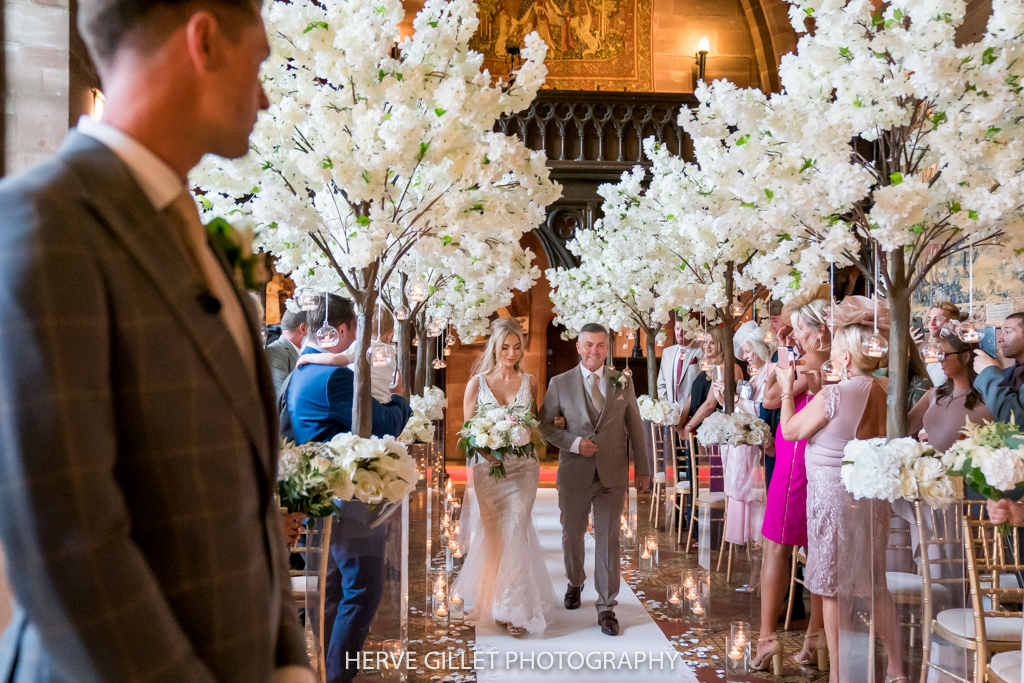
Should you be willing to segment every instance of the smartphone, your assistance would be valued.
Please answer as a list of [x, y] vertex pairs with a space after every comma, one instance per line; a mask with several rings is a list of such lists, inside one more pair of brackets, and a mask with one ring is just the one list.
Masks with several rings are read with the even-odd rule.
[[996, 341], [997, 332], [995, 325], [986, 325], [984, 329], [984, 334], [979, 343], [979, 349], [993, 358], [997, 358]]

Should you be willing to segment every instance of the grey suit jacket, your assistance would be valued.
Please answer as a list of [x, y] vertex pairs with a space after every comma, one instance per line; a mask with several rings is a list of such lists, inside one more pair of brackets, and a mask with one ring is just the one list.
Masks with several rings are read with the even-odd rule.
[[265, 351], [272, 376], [274, 386], [277, 398], [282, 395], [282, 388], [288, 375], [293, 371], [297, 363], [298, 353], [293, 344], [287, 339], [282, 336], [266, 347]]
[[[629, 459], [632, 452], [636, 476], [650, 476], [650, 465], [646, 455], [644, 429], [631, 379], [613, 371], [605, 370], [606, 394], [605, 406], [596, 424], [591, 419], [586, 401], [583, 375], [579, 365], [571, 370], [555, 377], [551, 380], [539, 414], [541, 432], [548, 441], [560, 450], [556, 482], [559, 487], [586, 488], [592, 485], [596, 473], [604, 487], [627, 487], [629, 483]], [[591, 458], [570, 452], [576, 437], [588, 438], [598, 446], [598, 453]], [[552, 422], [559, 416], [566, 417], [566, 429], [557, 429]], [[612, 381], [615, 377], [625, 381], [625, 386], [619, 389]]]
[[[0, 538], [8, 554], [8, 572], [16, 603], [14, 620], [0, 641], [0, 682], [265, 682], [277, 666], [309, 663], [292, 601], [278, 511], [275, 503], [277, 431], [273, 384], [261, 352], [254, 377], [220, 316], [203, 311], [200, 278], [169, 220], [157, 213], [125, 165], [104, 145], [72, 131], [54, 160], [0, 183]], [[249, 317], [252, 344], [258, 349], [259, 332], [246, 296], [239, 296]]]

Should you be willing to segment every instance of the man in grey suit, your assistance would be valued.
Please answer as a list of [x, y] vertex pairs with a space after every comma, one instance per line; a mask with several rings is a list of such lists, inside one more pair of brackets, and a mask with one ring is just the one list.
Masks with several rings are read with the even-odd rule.
[[[576, 344], [582, 364], [551, 379], [539, 416], [541, 430], [546, 439], [560, 450], [556, 481], [558, 489], [563, 551], [568, 586], [563, 605], [568, 609], [578, 609], [584, 580], [585, 536], [590, 512], [593, 507], [596, 544], [595, 567], [598, 621], [604, 634], [617, 636], [620, 627], [613, 611], [620, 583], [619, 562], [620, 519], [629, 484], [630, 452], [633, 456], [637, 490], [646, 490], [650, 483], [650, 466], [645, 453], [644, 431], [631, 379], [604, 365], [609, 349], [609, 334], [602, 325], [590, 323], [582, 328]], [[555, 426], [554, 421], [561, 416], [567, 421], [564, 429]]]
[[78, 0], [79, 28], [101, 73], [107, 103], [103, 123], [82, 120], [52, 161], [0, 182], [0, 533], [16, 605], [13, 621], [0, 640], [0, 681], [35, 683], [159, 681], [169, 683], [314, 681], [290, 591], [280, 514], [273, 495], [276, 483], [277, 419], [273, 388], [251, 302], [232, 281], [226, 261], [211, 248], [185, 177], [206, 153], [243, 156], [259, 110], [268, 106], [259, 78], [260, 63], [270, 54], [258, 3], [248, 0]]
[[281, 320], [282, 335], [276, 340], [267, 346], [265, 350], [271, 372], [276, 393], [280, 398], [282, 386], [290, 373], [294, 370], [302, 344], [307, 331], [306, 312], [301, 310], [297, 311], [286, 310]]

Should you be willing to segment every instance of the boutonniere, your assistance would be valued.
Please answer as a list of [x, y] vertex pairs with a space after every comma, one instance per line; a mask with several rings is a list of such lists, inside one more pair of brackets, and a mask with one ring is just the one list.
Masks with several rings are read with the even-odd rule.
[[609, 375], [608, 380], [609, 384], [619, 389], [624, 389], [627, 385], [627, 378], [620, 373], [612, 375]]
[[261, 286], [271, 279], [271, 255], [261, 251], [254, 253], [253, 246], [255, 235], [254, 224], [250, 221], [241, 221], [233, 224], [222, 218], [218, 217], [210, 221], [206, 226], [211, 243], [226, 261], [238, 286], [245, 290], [259, 290]]

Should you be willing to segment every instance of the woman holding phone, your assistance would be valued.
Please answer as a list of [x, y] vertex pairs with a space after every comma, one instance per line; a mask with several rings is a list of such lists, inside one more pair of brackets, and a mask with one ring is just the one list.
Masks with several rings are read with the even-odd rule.
[[[688, 417], [684, 425], [682, 434], [685, 441], [705, 419], [715, 411], [719, 405], [712, 389], [713, 382], [721, 379], [724, 362], [724, 349], [725, 337], [724, 330], [719, 327], [708, 328], [703, 345], [704, 360], [708, 363], [708, 370], [701, 372], [692, 383], [690, 395], [683, 409], [683, 415]], [[742, 381], [743, 375], [740, 365], [735, 363], [733, 371], [735, 381]]]
[[[789, 583], [790, 558], [794, 548], [807, 545], [806, 489], [807, 481], [804, 460], [805, 440], [788, 441], [779, 428], [775, 443], [775, 468], [768, 490], [763, 528], [764, 550], [761, 573], [761, 635], [751, 665], [757, 670], [767, 670], [770, 659], [776, 676], [782, 674], [782, 648], [775, 631]], [[792, 323], [794, 347], [779, 346], [778, 351], [778, 367], [790, 373], [796, 372], [792, 391], [795, 410], [803, 408], [820, 388], [818, 368], [829, 358], [831, 343], [827, 321], [829, 308], [828, 290], [826, 286], [814, 294], [797, 297], [784, 308], [783, 316]], [[822, 669], [827, 669], [826, 639], [820, 634], [823, 625], [820, 599], [812, 597], [810, 621], [802, 649], [794, 658], [802, 667], [815, 663]], [[762, 404], [770, 410], [782, 405], [782, 389], [775, 375], [768, 377]], [[800, 366], [793, 366], [799, 357]]]

